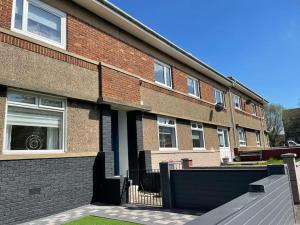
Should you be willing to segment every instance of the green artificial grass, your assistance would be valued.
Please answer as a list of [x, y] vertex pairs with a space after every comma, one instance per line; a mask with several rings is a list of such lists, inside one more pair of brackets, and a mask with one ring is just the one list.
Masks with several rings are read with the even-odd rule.
[[[276, 164], [274, 165], [279, 164], [283, 164], [283, 160], [281, 159], [277, 159], [271, 158], [266, 161], [264, 162], [258, 162], [257, 165], [268, 165], [272, 164], [272, 165]], [[298, 159], [297, 157], [296, 162], [300, 161], [299, 157]]]
[[109, 219], [101, 217], [93, 216], [84, 216], [86, 217], [82, 217], [76, 220], [65, 223], [62, 225], [139, 225], [136, 223], [132, 223], [124, 221], [118, 220]]
[[137, 225], [139, 224], [124, 221], [116, 220], [105, 218], [93, 216], [86, 216], [77, 220], [71, 221], [64, 224], [65, 225]]

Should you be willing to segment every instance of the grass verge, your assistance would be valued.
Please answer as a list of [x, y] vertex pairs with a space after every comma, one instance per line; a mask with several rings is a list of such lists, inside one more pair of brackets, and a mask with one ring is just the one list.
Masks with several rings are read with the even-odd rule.
[[81, 218], [80, 218], [76, 220], [65, 223], [62, 225], [137, 225], [139, 224], [123, 221], [117, 220], [100, 217], [92, 216], [86, 216]]

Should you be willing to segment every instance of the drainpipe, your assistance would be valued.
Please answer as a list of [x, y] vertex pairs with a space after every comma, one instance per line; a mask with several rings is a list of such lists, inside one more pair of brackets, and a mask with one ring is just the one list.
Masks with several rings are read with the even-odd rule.
[[229, 88], [230, 105], [231, 119], [233, 130], [234, 135], [233, 135], [235, 147], [234, 148], [238, 147], [237, 138], [237, 134], [235, 119], [233, 109], [234, 111], [233, 104], [232, 91], [231, 93], [232, 87], [236, 86], [235, 85], [235, 83], [233, 80], [232, 83], [230, 87]]
[[262, 117], [262, 114], [260, 119], [261, 123], [261, 129], [263, 136], [263, 147], [262, 145], [263, 149], [262, 150], [266, 149], [266, 140], [265, 134], [264, 130], [265, 132], [264, 126], [264, 122], [263, 122], [265, 119], [265, 117]]

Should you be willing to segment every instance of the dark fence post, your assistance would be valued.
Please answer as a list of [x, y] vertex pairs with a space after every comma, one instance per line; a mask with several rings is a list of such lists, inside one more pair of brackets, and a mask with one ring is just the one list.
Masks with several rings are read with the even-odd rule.
[[189, 158], [185, 158], [183, 159], [182, 160], [182, 169], [190, 169], [188, 168], [192, 167], [192, 160], [188, 159]]
[[282, 154], [281, 156], [283, 160], [284, 164], [286, 164], [289, 171], [289, 177], [291, 185], [291, 187], [293, 195], [293, 199], [295, 204], [299, 204], [300, 203], [299, 188], [297, 180], [297, 175], [296, 164], [295, 159], [297, 155], [293, 153], [288, 153], [286, 154]]
[[172, 165], [167, 162], [162, 162], [159, 164], [160, 168], [160, 172], [161, 186], [162, 200], [162, 204], [164, 208], [172, 208], [172, 197], [170, 179], [170, 170]]

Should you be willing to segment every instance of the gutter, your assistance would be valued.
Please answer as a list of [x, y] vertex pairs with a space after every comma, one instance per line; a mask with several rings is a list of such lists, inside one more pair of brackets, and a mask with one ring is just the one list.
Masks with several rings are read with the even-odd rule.
[[[137, 20], [122, 10], [106, 0], [72, 0], [72, 1], [91, 12], [106, 20], [150, 45], [162, 51], [170, 56], [187, 65], [199, 72], [212, 79], [222, 84], [227, 87], [231, 87], [233, 82], [232, 80], [228, 78], [224, 75], [206, 64], [199, 59], [184, 50], [176, 45], [153, 30]], [[241, 87], [240, 91], [250, 96], [263, 104], [267, 101], [249, 89], [245, 87], [243, 88]]]

